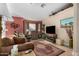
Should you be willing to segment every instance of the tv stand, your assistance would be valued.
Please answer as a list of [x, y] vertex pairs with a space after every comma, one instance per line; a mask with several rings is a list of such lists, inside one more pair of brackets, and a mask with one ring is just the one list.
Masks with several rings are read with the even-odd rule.
[[51, 36], [47, 35], [47, 40], [53, 43], [56, 43], [57, 34], [53, 34], [53, 36]]

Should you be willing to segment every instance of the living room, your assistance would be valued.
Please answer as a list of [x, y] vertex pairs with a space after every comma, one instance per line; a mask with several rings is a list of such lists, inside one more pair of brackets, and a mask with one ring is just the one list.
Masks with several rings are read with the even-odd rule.
[[[73, 28], [74, 12], [74, 5], [71, 3], [55, 3], [57, 4], [51, 3], [29, 3], [23, 4], [19, 3], [21, 4], [16, 3], [12, 4], [6, 3], [8, 4], [3, 3], [5, 4], [1, 4], [3, 11], [5, 11], [5, 13], [1, 15], [0, 20], [1, 18], [2, 23], [1, 28], [2, 26], [2, 34], [1, 38], [2, 37], [0, 42], [3, 44], [0, 44], [1, 47], [0, 48], [3, 50], [0, 50], [1, 54], [2, 55], [6, 55], [13, 56], [17, 55], [18, 56], [25, 56], [23, 55], [28, 56], [28, 55], [31, 56], [66, 56], [64, 55], [68, 56], [72, 56], [73, 46]], [[10, 11], [11, 14], [10, 15], [9, 13], [10, 17], [4, 16], [6, 15], [3, 15], [8, 13], [6, 12], [4, 6], [5, 8], [7, 4], [8, 8], [7, 11]], [[32, 7], [36, 8], [37, 6], [37, 10], [34, 10], [34, 11], [29, 8], [33, 8]], [[39, 9], [42, 11], [41, 14], [38, 9], [39, 6]], [[27, 13], [29, 13], [28, 11], [30, 10], [30, 14]], [[59, 5], [59, 6], [57, 9], [56, 7]], [[40, 15], [36, 14], [39, 12], [39, 14]], [[18, 7], [20, 6], [22, 5], [22, 7]], [[24, 10], [22, 9], [27, 8]], [[34, 13], [36, 11], [37, 13]], [[52, 6], [53, 6], [53, 7], [49, 7]], [[41, 18], [44, 17], [43, 19]], [[55, 9], [54, 7], [55, 6]], [[45, 13], [42, 13], [43, 12]], [[70, 23], [72, 24], [69, 24]]]

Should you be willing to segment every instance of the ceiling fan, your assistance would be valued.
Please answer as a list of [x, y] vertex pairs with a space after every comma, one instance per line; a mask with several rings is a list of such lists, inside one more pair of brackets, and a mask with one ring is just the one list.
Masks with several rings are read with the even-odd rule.
[[43, 8], [47, 5], [44, 3], [42, 3], [41, 6]]

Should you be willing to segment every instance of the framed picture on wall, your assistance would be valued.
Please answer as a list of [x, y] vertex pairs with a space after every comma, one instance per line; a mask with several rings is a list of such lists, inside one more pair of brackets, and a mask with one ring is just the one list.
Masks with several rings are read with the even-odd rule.
[[68, 17], [70, 18], [61, 19], [60, 21], [60, 25], [62, 28], [69, 27], [73, 26], [74, 18], [75, 17]]

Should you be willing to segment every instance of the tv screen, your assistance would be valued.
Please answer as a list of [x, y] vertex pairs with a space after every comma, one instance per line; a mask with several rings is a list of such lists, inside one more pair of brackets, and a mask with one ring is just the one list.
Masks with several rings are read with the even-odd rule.
[[55, 26], [47, 26], [46, 29], [46, 33], [53, 34], [55, 34]]

